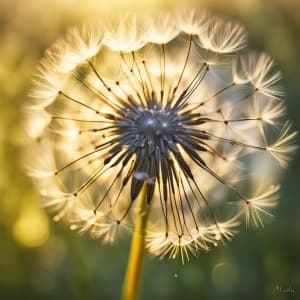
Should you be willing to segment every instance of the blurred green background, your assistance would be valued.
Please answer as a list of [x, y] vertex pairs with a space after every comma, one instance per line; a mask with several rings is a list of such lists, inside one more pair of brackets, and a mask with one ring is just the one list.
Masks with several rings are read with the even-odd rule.
[[[54, 224], [40, 207], [39, 198], [21, 167], [22, 149], [26, 143], [22, 126], [22, 107], [26, 100], [35, 66], [46, 49], [70, 26], [126, 10], [154, 10], [162, 7], [179, 5], [179, 1], [86, 0], [82, 1], [60, 0], [1, 0], [0, 5], [0, 214], [0, 300], [71, 299], [119, 299], [129, 246], [129, 236], [125, 237], [114, 246], [103, 246], [100, 241], [72, 232], [63, 224]], [[274, 212], [276, 218], [262, 230], [247, 230], [243, 227], [233, 241], [210, 252], [201, 254], [183, 266], [177, 261], [167, 260], [161, 261], [157, 258], [147, 257], [141, 299], [252, 299], [300, 299], [300, 157], [299, 152], [281, 178], [282, 187], [280, 204]], [[251, 47], [269, 52], [282, 71], [288, 114], [298, 132], [300, 125], [300, 0], [236, 0], [208, 1], [193, 1], [194, 5], [207, 7], [214, 11], [241, 21], [248, 29]]]

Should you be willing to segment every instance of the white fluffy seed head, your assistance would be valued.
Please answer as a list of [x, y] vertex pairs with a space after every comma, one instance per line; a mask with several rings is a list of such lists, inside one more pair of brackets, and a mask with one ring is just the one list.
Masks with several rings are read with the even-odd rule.
[[28, 173], [33, 179], [55, 221], [62, 219], [70, 223], [71, 229], [86, 232], [109, 243], [114, 241], [122, 228], [134, 229], [139, 213], [137, 208], [143, 180], [148, 186], [147, 196], [149, 220], [146, 230], [146, 248], [155, 255], [174, 258], [180, 256], [183, 262], [192, 254], [207, 250], [221, 241], [230, 240], [236, 232], [242, 215], [246, 215], [246, 224], [259, 225], [277, 202], [278, 184], [271, 168], [264, 170], [265, 177], [272, 178], [270, 186], [259, 193], [253, 189], [245, 190], [255, 182], [255, 173], [249, 171], [249, 165], [255, 166], [262, 153], [278, 161], [281, 166], [286, 166], [296, 148], [294, 142], [296, 135], [289, 124], [281, 126], [285, 110], [279, 85], [280, 74], [267, 54], [246, 53], [246, 34], [241, 25], [212, 16], [208, 12], [190, 11], [162, 12], [155, 14], [139, 16], [128, 14], [115, 23], [103, 23], [71, 30], [49, 50], [38, 68], [31, 99], [26, 109], [27, 131], [35, 141], [28, 152], [26, 161]]

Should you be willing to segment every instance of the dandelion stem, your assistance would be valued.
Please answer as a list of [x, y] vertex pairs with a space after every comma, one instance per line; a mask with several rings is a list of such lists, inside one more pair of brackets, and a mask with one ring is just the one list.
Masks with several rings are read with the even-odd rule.
[[123, 289], [122, 300], [136, 300], [138, 296], [139, 288], [141, 280], [143, 268], [143, 264], [145, 248], [145, 240], [146, 226], [148, 218], [149, 212], [149, 203], [147, 200], [147, 183], [145, 182], [142, 189], [141, 196], [139, 200], [139, 210], [136, 222], [135, 229], [132, 239], [130, 253], [129, 255], [127, 268], [123, 285]]

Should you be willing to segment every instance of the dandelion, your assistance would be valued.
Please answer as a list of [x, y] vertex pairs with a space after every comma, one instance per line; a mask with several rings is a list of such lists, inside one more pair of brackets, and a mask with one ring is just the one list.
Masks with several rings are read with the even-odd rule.
[[55, 221], [63, 219], [70, 224], [70, 229], [85, 232], [108, 243], [113, 243], [123, 228], [134, 231], [132, 251], [125, 285], [129, 290], [125, 291], [124, 299], [132, 299], [140, 267], [144, 248], [155, 255], [172, 258], [181, 257], [182, 261], [188, 260], [190, 252], [195, 255], [233, 237], [244, 214], [247, 224], [262, 225], [264, 215], [269, 215], [268, 209], [275, 206], [279, 187], [275, 180], [258, 195], [248, 188], [256, 175], [247, 171], [247, 165], [262, 155], [268, 155], [284, 167], [295, 150], [294, 138], [296, 134], [289, 125], [281, 126], [284, 112], [283, 95], [278, 84], [280, 76], [268, 54], [246, 53], [246, 35], [242, 26], [199, 11], [183, 11], [144, 16], [126, 15], [118, 24], [105, 24], [79, 30], [72, 30], [49, 50], [38, 68], [31, 101], [27, 107], [28, 133], [35, 141], [29, 151], [28, 173], [33, 177]]

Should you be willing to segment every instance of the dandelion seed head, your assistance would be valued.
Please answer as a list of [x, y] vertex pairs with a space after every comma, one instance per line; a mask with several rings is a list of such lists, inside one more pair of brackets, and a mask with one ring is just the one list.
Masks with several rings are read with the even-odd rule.
[[[244, 215], [247, 224], [262, 225], [263, 219], [277, 203], [277, 177], [261, 193], [247, 188], [255, 180], [255, 174], [249, 171], [249, 163], [253, 165], [261, 153], [272, 158], [282, 166], [287, 164], [296, 148], [294, 142], [296, 134], [289, 123], [281, 127], [284, 116], [283, 95], [279, 87], [280, 74], [268, 54], [246, 53], [246, 34], [242, 26], [196, 10], [178, 12], [161, 12], [156, 14], [139, 16], [127, 14], [117, 22], [71, 30], [48, 51], [37, 70], [31, 102], [26, 109], [27, 131], [35, 140], [28, 151], [27, 170], [39, 189], [45, 205], [57, 222], [62, 219], [70, 223], [70, 228], [110, 243], [114, 242], [123, 228], [133, 230], [138, 211], [136, 203], [145, 181], [147, 186], [146, 199], [149, 210], [149, 219], [146, 231], [146, 248], [155, 255], [172, 258], [181, 257], [182, 262], [188, 260], [190, 254], [196, 254], [233, 238]], [[265, 167], [265, 176], [271, 176]], [[270, 137], [270, 131], [277, 133]]]

